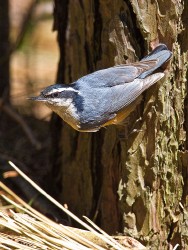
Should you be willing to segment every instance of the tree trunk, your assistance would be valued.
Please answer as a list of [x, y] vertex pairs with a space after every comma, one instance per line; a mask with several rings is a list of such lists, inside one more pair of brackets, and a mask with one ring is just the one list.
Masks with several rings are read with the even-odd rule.
[[188, 36], [188, 21], [187, 17], [188, 1], [153, 1], [149, 0], [145, 1], [129, 0], [131, 1], [112, 0], [104, 1], [100, 0], [92, 1], [55, 0], [54, 16], [55, 20], [54, 27], [58, 32], [58, 39], [60, 50], [60, 59], [57, 82], [69, 83], [90, 72], [111, 66], [115, 63], [121, 63], [121, 55], [117, 56], [115, 48], [109, 40], [117, 43], [110, 25], [112, 19], [121, 13], [125, 13], [125, 19], [124, 28], [120, 27], [119, 32], [120, 39], [125, 42], [125, 47], [120, 49], [118, 53], [124, 53], [124, 60], [128, 62], [133, 61], [147, 54], [149, 48], [154, 47], [160, 42], [165, 43], [173, 52], [170, 69], [164, 79], [144, 93], [143, 101], [129, 117], [124, 127], [111, 126], [96, 133], [78, 133], [55, 116], [52, 122], [54, 133], [54, 171], [60, 190], [60, 198], [63, 203], [67, 203], [69, 209], [79, 216], [85, 215], [95, 220], [103, 229], [109, 233], [123, 232], [140, 240], [154, 249], [166, 249], [177, 244], [184, 248], [188, 247], [188, 236], [186, 207], [188, 206], [188, 155], [187, 151], [188, 143], [186, 132], [188, 130], [186, 104], [186, 92]]

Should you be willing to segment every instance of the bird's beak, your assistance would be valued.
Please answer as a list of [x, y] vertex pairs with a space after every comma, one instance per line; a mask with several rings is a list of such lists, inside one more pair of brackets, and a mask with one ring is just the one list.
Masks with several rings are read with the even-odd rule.
[[28, 101], [29, 100], [35, 101], [42, 102], [46, 101], [46, 98], [45, 98], [40, 95], [39, 96], [33, 97], [28, 97]]

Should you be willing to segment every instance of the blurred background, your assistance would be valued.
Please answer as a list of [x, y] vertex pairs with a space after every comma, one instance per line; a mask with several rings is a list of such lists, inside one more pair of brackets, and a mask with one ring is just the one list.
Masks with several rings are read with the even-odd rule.
[[1, 179], [6, 182], [17, 192], [29, 199], [35, 196], [35, 191], [30, 188], [17, 174], [13, 172], [7, 162], [11, 160], [42, 187], [53, 193], [53, 181], [50, 176], [51, 167], [50, 166], [50, 134], [49, 123], [51, 116], [51, 112], [44, 105], [36, 104], [28, 100], [27, 97], [38, 94], [42, 88], [55, 82], [59, 55], [56, 38], [57, 34], [53, 30], [53, 1], [47, 0], [40, 1], [32, 0], [18, 0], [4, 1], [0, 0], [0, 35], [1, 39], [0, 44], [0, 163]]
[[53, 2], [48, 0], [42, 1], [30, 0], [26, 1], [22, 0], [11, 0], [9, 4], [10, 32], [10, 43], [13, 44], [17, 43], [15, 49], [11, 55], [10, 62], [10, 88], [11, 104], [18, 108], [20, 112], [24, 113], [31, 114], [40, 119], [49, 120], [49, 110], [45, 109], [44, 105], [37, 105], [37, 108], [34, 107], [32, 102], [28, 102], [26, 97], [31, 95], [49, 84], [53, 84], [56, 78], [56, 74], [58, 58], [58, 51], [56, 39], [56, 32], [53, 32]]

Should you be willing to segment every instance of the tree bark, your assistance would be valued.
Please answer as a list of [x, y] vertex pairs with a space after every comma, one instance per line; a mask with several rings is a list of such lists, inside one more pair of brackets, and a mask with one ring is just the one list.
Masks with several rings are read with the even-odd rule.
[[125, 13], [125, 26], [119, 30], [120, 37], [125, 44], [119, 52], [123, 51], [124, 55], [123, 59], [127, 62], [133, 61], [143, 56], [160, 42], [165, 43], [173, 52], [171, 66], [164, 79], [147, 91], [143, 96], [143, 101], [128, 118], [125, 127], [111, 126], [96, 133], [78, 133], [56, 117], [52, 121], [54, 137], [53, 153], [55, 177], [59, 186], [61, 203], [67, 203], [69, 209], [79, 216], [85, 215], [95, 220], [103, 229], [109, 233], [123, 232], [140, 240], [153, 249], [167, 249], [178, 244], [185, 249], [188, 245], [188, 230], [185, 226], [188, 222], [186, 209], [188, 205], [188, 155], [187, 150], [188, 142], [186, 133], [188, 129], [187, 120], [188, 114], [186, 110], [187, 102], [186, 94], [188, 37], [188, 26], [187, 15], [188, 5], [187, 1], [153, 1], [149, 0], [145, 1], [129, 0], [131, 1], [112, 0], [104, 1], [100, 0], [92, 1], [55, 0], [54, 16], [55, 20], [54, 27], [58, 32], [58, 41], [60, 49], [60, 59], [57, 82], [69, 83], [90, 72], [111, 66], [115, 63], [121, 63], [121, 56], [117, 54], [116, 50], [109, 39], [117, 44], [109, 27], [112, 19], [121, 13]]

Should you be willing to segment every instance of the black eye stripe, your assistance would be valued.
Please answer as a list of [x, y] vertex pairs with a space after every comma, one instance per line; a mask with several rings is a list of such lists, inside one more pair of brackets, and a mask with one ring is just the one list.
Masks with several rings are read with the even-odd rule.
[[58, 92], [55, 92], [51, 94], [47, 94], [47, 95], [43, 93], [42, 92], [43, 97], [48, 98], [56, 98], [60, 95], [59, 94]]
[[54, 97], [58, 97], [59, 95], [59, 93], [57, 92], [55, 92], [49, 96]]
[[51, 93], [50, 92], [52, 91], [47, 91], [41, 92], [41, 95], [45, 98], [66, 98], [64, 99], [69, 98], [73, 98], [71, 99], [76, 98], [74, 97], [78, 95], [78, 91], [70, 89], [66, 89], [64, 90], [59, 91], [55, 91]]

